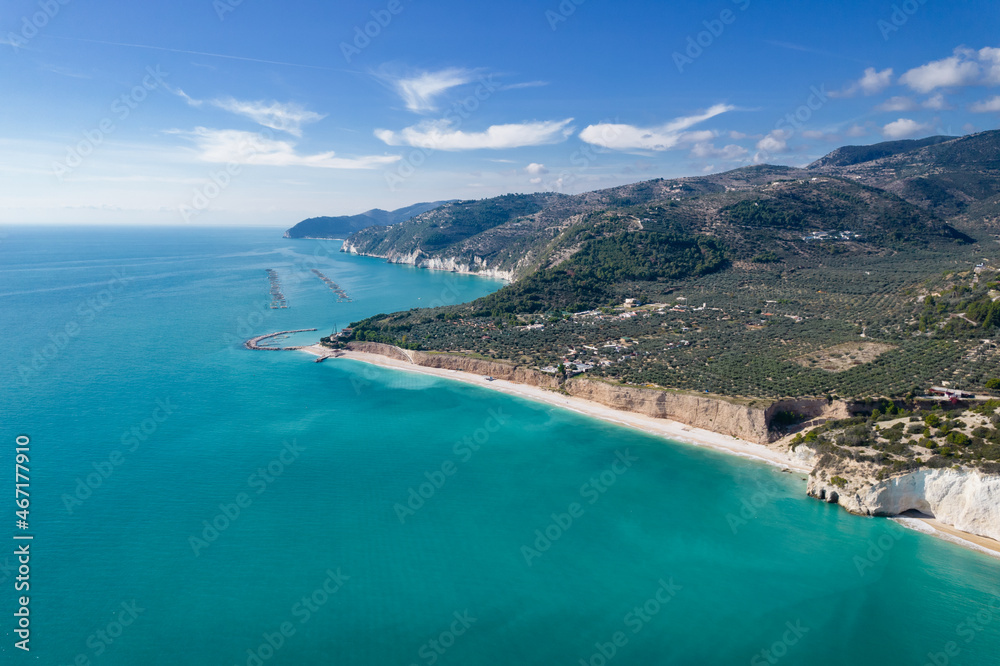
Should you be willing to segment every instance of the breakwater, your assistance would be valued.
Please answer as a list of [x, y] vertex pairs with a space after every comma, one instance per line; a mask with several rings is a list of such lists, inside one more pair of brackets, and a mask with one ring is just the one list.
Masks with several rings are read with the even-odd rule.
[[272, 351], [281, 351], [298, 350], [303, 348], [303, 346], [282, 347], [278, 346], [262, 345], [264, 341], [281, 336], [287, 336], [295, 333], [316, 331], [319, 330], [315, 328], [283, 331], [258, 336], [244, 342], [244, 347], [249, 350]]

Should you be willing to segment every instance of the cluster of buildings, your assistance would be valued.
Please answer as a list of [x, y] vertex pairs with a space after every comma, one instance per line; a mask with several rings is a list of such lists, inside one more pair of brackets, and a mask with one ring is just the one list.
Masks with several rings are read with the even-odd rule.
[[812, 241], [837, 240], [858, 240], [864, 237], [862, 235], [848, 230], [838, 231], [817, 231], [807, 236], [803, 236], [802, 240], [807, 242]]

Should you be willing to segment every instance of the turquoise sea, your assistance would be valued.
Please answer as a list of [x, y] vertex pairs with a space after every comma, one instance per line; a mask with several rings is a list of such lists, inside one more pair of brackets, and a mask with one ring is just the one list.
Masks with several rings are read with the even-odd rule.
[[[397, 266], [339, 253], [336, 244], [281, 239], [279, 230], [7, 229], [0, 245], [0, 539], [0, 663], [56, 665], [507, 665], [803, 664], [817, 666], [1000, 664], [1000, 561], [876, 519], [862, 519], [804, 496], [804, 476], [651, 437], [572, 413], [449, 381], [337, 361], [318, 364], [301, 352], [246, 352], [241, 340], [265, 332], [317, 327], [322, 335], [367, 315], [479, 297], [501, 286], [495, 281]], [[30, 437], [30, 528], [15, 526], [15, 440]], [[30, 593], [18, 592], [14, 534], [30, 535]], [[15, 648], [19, 595], [30, 594], [30, 653]], [[267, 268], [277, 270], [290, 308], [269, 309]], [[315, 267], [340, 285], [354, 300], [343, 304], [313, 273]], [[296, 335], [285, 344], [314, 340], [315, 334]]]

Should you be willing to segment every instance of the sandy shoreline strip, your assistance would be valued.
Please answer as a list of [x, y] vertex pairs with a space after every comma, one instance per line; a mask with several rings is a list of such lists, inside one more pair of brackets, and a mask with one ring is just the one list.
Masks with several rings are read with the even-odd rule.
[[[497, 379], [490, 381], [478, 375], [459, 371], [421, 366], [375, 354], [342, 350], [339, 359], [353, 360], [399, 370], [459, 381], [527, 399], [552, 405], [605, 421], [639, 430], [648, 434], [760, 461], [785, 469], [808, 473], [810, 469], [781, 452], [772, 450], [765, 446], [676, 422], [618, 410], [593, 401], [567, 395], [543, 388]], [[300, 350], [318, 356], [326, 356], [332, 351], [317, 344]]]
[[989, 538], [962, 531], [952, 526], [931, 518], [918, 518], [900, 517], [893, 519], [904, 526], [950, 542], [965, 548], [977, 551], [991, 556], [1000, 559], [1000, 542]]
[[[453, 370], [426, 367], [375, 354], [338, 349], [339, 359], [352, 360], [398, 370], [449, 379], [556, 406], [608, 422], [628, 427], [656, 436], [767, 463], [780, 468], [808, 474], [812, 470], [781, 452], [772, 450], [765, 446], [676, 422], [614, 409], [599, 403], [555, 392], [547, 389], [496, 379], [492, 381], [470, 373]], [[962, 531], [933, 519], [911, 518], [895, 518], [899, 524], [968, 549], [1000, 558], [1000, 542], [984, 537]], [[299, 349], [315, 356], [330, 356], [331, 350], [320, 345], [312, 345]]]

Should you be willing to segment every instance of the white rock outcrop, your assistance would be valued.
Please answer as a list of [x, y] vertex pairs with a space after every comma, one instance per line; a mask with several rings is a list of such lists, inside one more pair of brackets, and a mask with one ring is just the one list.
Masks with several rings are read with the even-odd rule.
[[984, 474], [978, 471], [963, 469], [923, 469], [875, 483], [860, 482], [849, 477], [845, 486], [839, 487], [815, 475], [811, 476], [807, 491], [809, 495], [825, 501], [837, 503], [853, 513], [864, 515], [893, 516], [914, 509], [961, 530], [1000, 541], [1000, 476]]
[[348, 253], [385, 259], [389, 263], [412, 265], [419, 268], [446, 271], [512, 281], [514, 277], [514, 272], [495, 268], [490, 268], [485, 260], [480, 257], [474, 257], [471, 262], [461, 260], [454, 257], [434, 257], [428, 256], [418, 249], [408, 254], [393, 252], [386, 255], [365, 253], [360, 251], [354, 244], [345, 241], [341, 250]]

